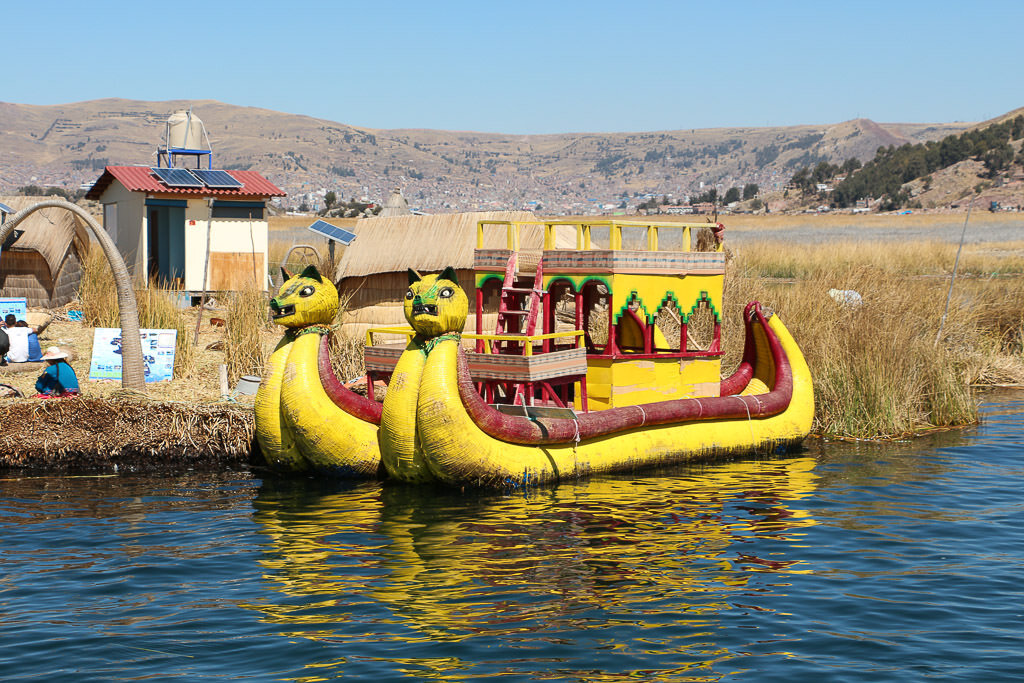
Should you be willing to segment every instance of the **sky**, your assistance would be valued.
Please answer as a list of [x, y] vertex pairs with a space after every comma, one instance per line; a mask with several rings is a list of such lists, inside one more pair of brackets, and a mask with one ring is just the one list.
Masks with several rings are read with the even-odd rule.
[[0, 102], [46, 105], [113, 97], [151, 101], [211, 99], [379, 129], [419, 128], [524, 134], [645, 131], [835, 123], [861, 117], [884, 123], [982, 121], [1024, 106], [1024, 74], [1019, 46], [1024, 42], [1024, 0], [815, 2], [646, 0], [419, 2], [212, 0], [82, 2], [17, 0], [4, 5], [0, 42]]

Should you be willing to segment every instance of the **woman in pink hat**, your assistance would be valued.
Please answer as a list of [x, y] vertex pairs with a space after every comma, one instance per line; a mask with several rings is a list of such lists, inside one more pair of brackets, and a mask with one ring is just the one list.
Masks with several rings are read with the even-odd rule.
[[61, 397], [79, 395], [79, 386], [77, 377], [72, 367], [66, 362], [67, 354], [56, 346], [50, 346], [40, 358], [47, 363], [46, 369], [38, 379], [35, 386], [41, 397]]

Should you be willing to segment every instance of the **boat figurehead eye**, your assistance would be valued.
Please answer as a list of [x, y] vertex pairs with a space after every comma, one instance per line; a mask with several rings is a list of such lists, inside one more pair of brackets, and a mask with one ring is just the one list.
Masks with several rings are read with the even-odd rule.
[[446, 288], [441, 289], [439, 293], [439, 297], [444, 298], [449, 298], [453, 296], [454, 292], [453, 288], [449, 287], [444, 287]]
[[305, 286], [298, 292], [299, 296], [305, 298], [313, 295], [316, 289], [312, 286]]

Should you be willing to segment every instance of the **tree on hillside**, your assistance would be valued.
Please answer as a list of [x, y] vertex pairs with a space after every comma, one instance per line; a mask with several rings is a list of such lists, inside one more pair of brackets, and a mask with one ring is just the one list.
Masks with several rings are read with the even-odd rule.
[[1024, 137], [1024, 115], [981, 129], [977, 129], [920, 144], [880, 147], [875, 157], [837, 186], [832, 195], [832, 203], [839, 207], [848, 206], [858, 200], [868, 197], [884, 198], [884, 206], [903, 207], [910, 199], [908, 193], [902, 189], [904, 184], [960, 162], [973, 158], [985, 164], [985, 177], [995, 178], [1013, 163], [1014, 155], [1010, 141]]
[[1008, 144], [1004, 144], [1001, 146], [993, 149], [985, 154], [982, 159], [986, 169], [986, 176], [989, 178], [995, 178], [1002, 171], [1009, 167], [1013, 160], [1014, 156], [1013, 148]]
[[730, 187], [726, 192], [723, 201], [723, 203], [727, 205], [740, 200], [740, 189], [737, 187]]
[[744, 186], [743, 191], [743, 200], [748, 200], [754, 198], [758, 194], [759, 190], [759, 186], [755, 183], [749, 183]]
[[709, 190], [690, 199], [692, 204], [709, 203], [717, 203], [718, 196], [716, 188], [710, 188]]

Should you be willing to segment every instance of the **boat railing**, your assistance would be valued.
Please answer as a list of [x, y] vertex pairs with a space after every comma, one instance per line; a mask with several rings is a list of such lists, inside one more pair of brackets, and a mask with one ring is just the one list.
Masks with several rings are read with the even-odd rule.
[[[483, 340], [483, 352], [488, 354], [496, 353], [493, 343], [504, 341], [518, 342], [524, 345], [523, 355], [528, 356], [534, 355], [534, 343], [542, 343], [549, 340], [556, 340], [561, 339], [573, 341], [573, 347], [578, 348], [582, 346], [585, 333], [582, 329], [551, 333], [530, 335], [512, 334], [485, 334], [465, 333], [461, 335], [464, 340]], [[366, 347], [374, 346], [374, 334], [404, 335], [409, 340], [417, 333], [411, 327], [398, 326], [394, 327], [378, 327], [366, 329]]]
[[[630, 221], [608, 220], [568, 221], [522, 221], [482, 220], [477, 223], [477, 249], [485, 249], [485, 228], [504, 228], [506, 235], [506, 249], [520, 252], [524, 230], [543, 229], [543, 250], [572, 250], [572, 248], [559, 243], [559, 228], [569, 228], [575, 231], [575, 251], [586, 251], [594, 249], [622, 250], [626, 248], [649, 251], [659, 251], [659, 237], [663, 232], [676, 231], [681, 232], [680, 248], [675, 248], [676, 240], [667, 239], [673, 246], [670, 251], [694, 251], [692, 243], [692, 231], [696, 229], [709, 228], [715, 236], [712, 251], [724, 251], [724, 226], [720, 223], [691, 223], [664, 221]], [[642, 238], [630, 240], [628, 244], [624, 241], [624, 229], [642, 233]], [[596, 234], [599, 230], [602, 234], [602, 241], [608, 245], [598, 248]]]

